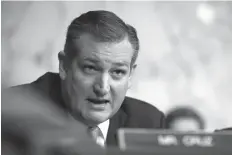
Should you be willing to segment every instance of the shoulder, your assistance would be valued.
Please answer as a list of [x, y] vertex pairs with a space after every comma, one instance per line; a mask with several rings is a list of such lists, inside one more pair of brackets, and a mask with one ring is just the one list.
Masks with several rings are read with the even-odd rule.
[[153, 115], [159, 114], [161, 115], [164, 113], [162, 112], [156, 107], [152, 105], [151, 104], [141, 100], [130, 97], [126, 97], [124, 101], [123, 105], [125, 109], [131, 112], [140, 111], [146, 112], [147, 113], [151, 113]]
[[46, 72], [48, 73], [46, 73], [38, 78], [34, 81], [33, 82], [20, 85], [13, 86], [8, 88], [4, 88], [2, 91], [5, 93], [11, 93], [20, 92], [22, 94], [35, 92], [38, 93], [40, 91], [46, 92], [46, 91], [51, 84], [55, 81], [56, 78], [57, 80], [58, 74], [54, 73]]
[[131, 122], [137, 127], [154, 128], [152, 127], [159, 128], [160, 128], [164, 126], [164, 113], [161, 111], [156, 107], [152, 105], [151, 104], [141, 100], [129, 97], [126, 97], [123, 103], [122, 108], [129, 118], [130, 123]]
[[51, 113], [52, 111], [56, 111], [57, 107], [55, 103], [50, 99], [49, 92], [46, 87], [48, 87], [46, 83], [49, 81], [46, 79], [51, 77], [45, 77], [49, 75], [47, 74], [46, 76], [46, 74], [41, 77], [35, 81], [31, 83], [15, 86], [2, 90], [2, 112], [6, 115], [10, 114], [12, 116], [25, 116], [28, 114], [35, 114], [44, 115], [44, 113]]

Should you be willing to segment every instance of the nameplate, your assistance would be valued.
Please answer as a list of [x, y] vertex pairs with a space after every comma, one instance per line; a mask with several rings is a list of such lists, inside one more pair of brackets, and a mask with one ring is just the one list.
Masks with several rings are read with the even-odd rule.
[[183, 150], [196, 149], [200, 150], [201, 149], [208, 149], [213, 150], [211, 149], [231, 150], [232, 152], [232, 134], [229, 132], [216, 133], [202, 132], [180, 132], [168, 130], [162, 130], [142, 129], [120, 129], [118, 132], [118, 140], [120, 149], [124, 150], [129, 149], [149, 149], [151, 150], [159, 148], [160, 149], [167, 149], [165, 148], [173, 149], [179, 151]]

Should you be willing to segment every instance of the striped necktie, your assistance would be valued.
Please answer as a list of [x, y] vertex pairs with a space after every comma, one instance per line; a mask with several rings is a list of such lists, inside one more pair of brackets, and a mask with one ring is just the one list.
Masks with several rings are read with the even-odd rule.
[[103, 134], [101, 130], [98, 126], [93, 127], [89, 128], [90, 134], [93, 139], [96, 143], [102, 147], [106, 146], [105, 145], [105, 140]]

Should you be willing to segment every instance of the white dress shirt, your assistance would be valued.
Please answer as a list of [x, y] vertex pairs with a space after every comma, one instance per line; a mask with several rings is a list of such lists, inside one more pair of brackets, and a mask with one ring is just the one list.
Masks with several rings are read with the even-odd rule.
[[109, 127], [109, 119], [107, 120], [106, 121], [99, 124], [98, 126], [100, 129], [104, 137], [105, 142], [106, 140]]

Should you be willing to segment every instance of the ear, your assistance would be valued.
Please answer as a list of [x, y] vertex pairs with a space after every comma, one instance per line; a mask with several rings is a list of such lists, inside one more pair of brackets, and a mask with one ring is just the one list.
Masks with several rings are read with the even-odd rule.
[[131, 68], [131, 69], [128, 82], [128, 89], [131, 88], [132, 84], [132, 80], [135, 70], [137, 66], [137, 64], [134, 64]]
[[59, 74], [61, 79], [64, 80], [65, 80], [66, 76], [65, 62], [65, 58], [66, 56], [64, 52], [65, 51], [60, 51], [58, 55], [59, 63]]

